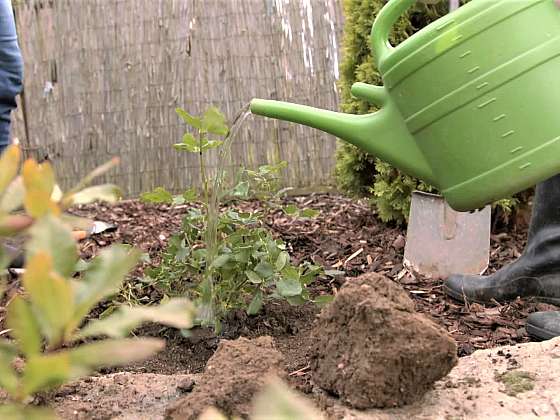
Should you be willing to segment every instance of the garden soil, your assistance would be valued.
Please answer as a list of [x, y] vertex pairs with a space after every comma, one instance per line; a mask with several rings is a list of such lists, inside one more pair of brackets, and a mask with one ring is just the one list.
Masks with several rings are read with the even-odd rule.
[[209, 407], [215, 407], [229, 417], [237, 417], [247, 418], [251, 410], [251, 404], [253, 399], [269, 380], [273, 378], [281, 378], [285, 376], [282, 365], [283, 356], [275, 348], [271, 337], [264, 336], [251, 340], [244, 338], [240, 338], [236, 340], [222, 340], [213, 356], [209, 359], [204, 372], [196, 384], [193, 391], [167, 408], [167, 418], [179, 420], [196, 420]]
[[[401, 265], [406, 233], [403, 228], [380, 223], [367, 201], [354, 200], [337, 195], [320, 194], [286, 199], [299, 207], [319, 210], [319, 216], [312, 219], [293, 219], [279, 210], [264, 210], [257, 200], [240, 204], [240, 208], [266, 211], [266, 225], [285, 241], [296, 262], [308, 260], [321, 264], [328, 270], [336, 270], [342, 274], [319, 278], [312, 286], [312, 294], [337, 294], [345, 280], [366, 273], [377, 273], [385, 276], [408, 292], [417, 311], [427, 316], [444, 329], [456, 341], [459, 366], [453, 370], [452, 376], [475, 350], [490, 349], [503, 345], [515, 345], [530, 341], [523, 326], [527, 315], [535, 311], [556, 308], [529, 299], [498, 305], [461, 304], [450, 300], [444, 295], [440, 281], [413, 275]], [[190, 337], [185, 337], [175, 330], [153, 325], [144, 328], [138, 333], [165, 338], [168, 344], [166, 350], [147, 361], [116, 370], [103, 370], [98, 376], [79, 382], [74, 393], [46, 399], [57, 404], [82, 404], [87, 399], [93, 411], [80, 411], [79, 405], [74, 406], [81, 415], [62, 418], [112, 418], [94, 414], [96, 409], [132, 404], [143, 393], [136, 389], [136, 381], [145, 375], [157, 375], [137, 386], [157, 387], [160, 379], [170, 394], [154, 392], [154, 398], [166, 403], [181, 396], [175, 384], [183, 378], [192, 378], [203, 372], [207, 362], [223, 339], [233, 340], [241, 336], [253, 338], [265, 335], [272, 337], [276, 348], [283, 356], [283, 365], [289, 385], [305, 394], [313, 396], [316, 404], [328, 412], [340, 402], [317, 390], [312, 381], [310, 371], [311, 349], [315, 343], [310, 331], [320, 310], [313, 305], [294, 307], [284, 303], [273, 302], [266, 305], [261, 314], [249, 317], [242, 312], [233, 313], [225, 322], [223, 334], [218, 338], [210, 330], [196, 329]], [[140, 281], [146, 268], [159, 263], [159, 256], [171, 235], [178, 230], [188, 206], [146, 205], [134, 199], [109, 206], [102, 204], [83, 206], [73, 209], [73, 213], [117, 225], [116, 231], [95, 235], [81, 242], [82, 257], [87, 259], [113, 243], [127, 243], [138, 247], [151, 257], [135, 269], [122, 292], [114, 301], [98, 307], [94, 316], [111, 309], [114, 303], [156, 301], [163, 297], [163, 292], [152, 284]], [[495, 228], [491, 237], [490, 273], [517, 257], [523, 249], [527, 228], [525, 223], [515, 230]], [[118, 399], [116, 389], [106, 394], [99, 393], [99, 386], [106, 386], [118, 375], [133, 378], [134, 386], [126, 386], [133, 394]], [[0, 305], [0, 332], [5, 318], [5, 304], [17, 291], [20, 285], [15, 275], [9, 286], [7, 297]], [[480, 352], [476, 352], [474, 360], [478, 360]], [[129, 418], [158, 418], [149, 416]]]
[[456, 344], [446, 332], [426, 317], [414, 311], [414, 304], [403, 289], [387, 278], [378, 274], [370, 273], [348, 281], [341, 289], [331, 304], [323, 310], [312, 332], [314, 340], [311, 353], [311, 376], [314, 383], [354, 407], [362, 409], [396, 407], [414, 402], [422, 398], [435, 382], [445, 376], [457, 363]]
[[[361, 420], [456, 419], [495, 419], [560, 418], [560, 383], [557, 379], [560, 372], [560, 338], [542, 343], [529, 343], [478, 351], [472, 355], [460, 358], [457, 366], [419, 401], [401, 408], [361, 410], [351, 409], [336, 398], [316, 388], [306, 397], [330, 419]], [[185, 395], [200, 379], [201, 375], [171, 375], [122, 372], [103, 376], [95, 376], [64, 387], [49, 400], [62, 419], [99, 420], [163, 420], [166, 408]]]

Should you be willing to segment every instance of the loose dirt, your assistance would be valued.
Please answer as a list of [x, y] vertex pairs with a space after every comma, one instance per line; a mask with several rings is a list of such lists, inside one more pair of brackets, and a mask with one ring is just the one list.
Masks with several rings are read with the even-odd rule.
[[[323, 409], [329, 419], [364, 420], [457, 419], [516, 419], [539, 418], [552, 419], [560, 417], [560, 384], [558, 377], [560, 370], [560, 338], [541, 343], [529, 343], [479, 351], [470, 356], [460, 358], [457, 366], [419, 401], [401, 408], [362, 410], [350, 409], [339, 400], [318, 389], [314, 390], [311, 395], [314, 399], [315, 406]], [[199, 381], [200, 375], [170, 375], [124, 373], [96, 376], [62, 388], [52, 402], [57, 413], [64, 419], [160, 420], [164, 418], [165, 408], [169, 402], [177, 401], [185, 392], [183, 386], [189, 384], [192, 380]], [[530, 386], [525, 385], [517, 388], [516, 396], [512, 396], [503, 378], [530, 378]]]
[[[320, 278], [311, 286], [313, 294], [338, 293], [345, 280], [366, 273], [382, 274], [407, 291], [416, 309], [444, 328], [457, 342], [460, 361], [477, 350], [530, 341], [523, 326], [527, 315], [532, 312], [557, 308], [530, 300], [520, 300], [499, 306], [465, 305], [449, 300], [443, 293], [440, 281], [411, 275], [401, 264], [406, 232], [402, 227], [380, 223], [367, 201], [350, 199], [339, 195], [320, 194], [286, 199], [286, 203], [294, 203], [300, 208], [311, 208], [321, 211], [315, 219], [294, 219], [277, 210], [266, 210], [256, 201], [242, 203], [237, 207], [265, 211], [267, 225], [286, 242], [295, 262], [309, 260], [323, 265], [326, 269], [343, 271], [341, 276]], [[253, 338], [269, 334], [283, 357], [283, 368], [288, 374], [287, 380], [293, 388], [315, 397], [315, 402], [328, 411], [339, 403], [315, 388], [311, 380], [309, 350], [316, 340], [309, 334], [319, 310], [313, 304], [296, 307], [274, 302], [267, 305], [262, 313], [252, 318], [242, 312], [234, 313], [224, 324], [224, 334], [218, 337], [208, 330], [196, 330], [191, 338], [183, 337], [179, 332], [157, 326], [146, 326], [138, 333], [166, 338], [167, 349], [148, 361], [124, 368], [132, 375], [156, 374], [166, 383], [174, 382], [175, 377], [201, 373], [222, 339], [234, 339], [240, 336]], [[122, 294], [114, 299], [116, 303], [128, 299], [134, 302], [156, 301], [164, 295], [154, 284], [140, 282], [146, 268], [159, 263], [160, 254], [172, 234], [178, 230], [188, 206], [177, 207], [146, 205], [133, 199], [109, 206], [100, 204], [84, 206], [71, 210], [77, 214], [117, 225], [117, 230], [96, 235], [81, 242], [82, 257], [86, 259], [97, 254], [99, 250], [113, 243], [127, 243], [140, 248], [151, 257], [133, 271]], [[517, 229], [495, 226], [491, 240], [490, 273], [519, 256], [523, 248], [526, 235], [526, 224], [521, 223]], [[91, 407], [134, 406], [136, 399], [123, 396], [119, 404], [116, 392], [96, 395], [98, 382], [106, 385], [116, 373], [112, 370], [100, 372], [107, 375], [92, 378], [67, 398], [78, 398], [81, 405], [87, 398]], [[8, 296], [0, 305], [0, 331], [4, 330], [5, 305], [19, 288], [19, 280], [15, 277], [10, 281]], [[89, 417], [73, 417], [69, 414], [62, 418], [104, 418], [92, 411]], [[98, 314], [110, 307], [110, 303], [98, 308]], [[456, 395], [456, 406], [461, 407], [461, 397]], [[146, 382], [146, 386], [158, 383], [154, 379]], [[77, 405], [77, 413], [83, 413]]]
[[456, 344], [446, 332], [422, 315], [415, 313], [413, 302], [401, 288], [390, 280], [378, 274], [367, 274], [347, 281], [331, 304], [323, 310], [313, 330], [314, 343], [311, 355], [311, 376], [315, 383], [353, 407], [364, 409], [378, 407], [382, 408], [401, 406], [419, 400], [435, 381], [445, 376], [457, 363]]
[[193, 392], [182, 398], [167, 409], [167, 416], [172, 419], [183, 420], [195, 420], [209, 407], [215, 407], [228, 416], [240, 416], [247, 419], [251, 410], [251, 404], [254, 397], [272, 377], [285, 377], [282, 367], [282, 355], [274, 348], [273, 341], [270, 337], [261, 337], [253, 340], [242, 338], [234, 341], [222, 340], [216, 352], [209, 360], [205, 370], [198, 381]]

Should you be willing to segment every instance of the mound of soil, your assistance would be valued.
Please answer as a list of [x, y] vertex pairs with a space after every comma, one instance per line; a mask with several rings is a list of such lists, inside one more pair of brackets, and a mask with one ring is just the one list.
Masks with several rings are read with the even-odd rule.
[[252, 400], [271, 376], [282, 377], [286, 376], [282, 369], [283, 357], [274, 347], [272, 337], [265, 336], [252, 340], [241, 338], [233, 341], [225, 340], [221, 341], [216, 352], [209, 360], [205, 371], [191, 393], [171, 405], [167, 411], [168, 418], [177, 419], [196, 419], [209, 407], [215, 407], [228, 416], [239, 416], [246, 419], [250, 413]]
[[448, 374], [457, 363], [456, 344], [448, 334], [430, 320], [414, 311], [414, 303], [398, 285], [385, 277], [377, 274], [368, 274], [347, 281], [331, 304], [323, 310], [313, 331], [315, 342], [311, 352], [312, 380], [325, 390], [338, 396], [351, 406], [362, 409], [378, 407], [397, 407], [419, 400], [437, 380]]

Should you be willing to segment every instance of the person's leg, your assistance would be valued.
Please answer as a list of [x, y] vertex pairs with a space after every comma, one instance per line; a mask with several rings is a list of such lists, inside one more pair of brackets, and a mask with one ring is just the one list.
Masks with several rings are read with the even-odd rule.
[[[536, 297], [545, 302], [560, 305], [560, 175], [556, 175], [537, 186], [533, 204], [533, 209], [527, 244], [523, 253], [517, 260], [489, 276], [481, 276], [456, 274], [451, 276], [445, 281], [444, 288], [447, 294], [455, 299], [483, 303], [508, 301], [520, 297]], [[549, 338], [560, 334], [560, 316], [554, 312], [533, 315], [528, 319], [527, 329], [530, 334], [542, 339]]]
[[23, 63], [18, 44], [11, 0], [0, 0], [0, 154], [5, 149], [10, 142], [10, 125], [11, 111], [16, 108], [16, 103], [15, 99], [22, 89], [23, 71]]

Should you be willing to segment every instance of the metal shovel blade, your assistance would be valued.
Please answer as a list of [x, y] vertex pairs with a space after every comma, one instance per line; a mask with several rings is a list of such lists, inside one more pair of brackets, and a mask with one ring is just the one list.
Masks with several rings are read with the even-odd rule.
[[491, 210], [489, 206], [474, 212], [457, 212], [450, 207], [441, 196], [422, 192], [416, 191], [412, 195], [410, 214], [404, 256], [404, 265], [410, 270], [432, 278], [445, 278], [454, 273], [469, 274], [481, 274], [487, 269], [489, 261]]

